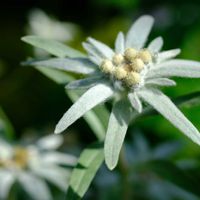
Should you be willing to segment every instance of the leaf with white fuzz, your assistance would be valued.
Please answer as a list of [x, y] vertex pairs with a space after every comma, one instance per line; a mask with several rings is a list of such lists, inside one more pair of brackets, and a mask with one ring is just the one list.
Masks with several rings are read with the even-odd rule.
[[151, 85], [166, 86], [175, 86], [176, 84], [176, 82], [170, 79], [166, 78], [156, 78], [154, 79], [147, 79], [145, 82], [146, 85]]
[[141, 17], [132, 25], [132, 26], [128, 32], [127, 34], [126, 41], [126, 48], [130, 47], [134, 48], [139, 49], [143, 47], [148, 37], [153, 25], [154, 21], [153, 17], [146, 15]]
[[138, 93], [133, 92], [135, 93], [129, 93], [128, 96], [130, 102], [132, 106], [137, 112], [141, 113], [142, 111], [142, 104], [137, 94]]
[[116, 53], [120, 53], [123, 54], [125, 50], [125, 41], [124, 34], [121, 32], [119, 32], [116, 39], [115, 44], [115, 51]]
[[42, 49], [55, 56], [60, 57], [67, 57], [65, 56], [72, 57], [85, 57], [85, 55], [81, 53], [81, 52], [74, 49], [68, 46], [53, 40], [47, 39], [37, 36], [24, 36], [26, 37], [22, 37], [22, 41], [23, 41], [34, 46]]
[[60, 133], [66, 129], [73, 123], [82, 116], [88, 111], [97, 105], [103, 102], [112, 96], [114, 93], [113, 89], [109, 86], [104, 84], [99, 84], [91, 88], [82, 95], [71, 107], [64, 115], [58, 123], [55, 130], [55, 133]]
[[100, 83], [102, 83], [103, 79], [102, 81], [103, 77], [101, 76], [94, 76], [90, 77], [83, 79], [78, 80], [70, 82], [67, 86], [66, 84], [66, 89], [87, 89], [91, 87]]
[[106, 135], [105, 140], [104, 148], [105, 160], [106, 164], [110, 170], [114, 169], [116, 166], [118, 162], [120, 152], [128, 127], [131, 118], [131, 114], [132, 110], [129, 102], [125, 100], [121, 100], [114, 104], [110, 117], [109, 121]]
[[159, 52], [157, 59], [159, 63], [165, 60], [167, 60], [175, 57], [180, 54], [181, 50], [179, 49], [174, 49], [170, 50], [164, 51], [160, 53]]
[[147, 77], [147, 78], [164, 77], [172, 77], [174, 76], [179, 77], [198, 78], [200, 77], [200, 62], [187, 60], [179, 59], [173, 59], [159, 64], [154, 68], [148, 72]]
[[89, 74], [95, 71], [95, 64], [90, 61], [89, 59], [83, 58], [52, 58], [54, 59], [50, 59], [41, 61], [28, 61], [24, 63], [26, 65], [37, 66], [53, 68], [66, 71], [83, 74]]
[[114, 54], [114, 51], [109, 47], [103, 43], [94, 39], [89, 37], [88, 40], [88, 42], [92, 45], [93, 45], [94, 48], [96, 48], [96, 50], [100, 52], [105, 58], [111, 59]]
[[52, 197], [49, 190], [47, 185], [46, 182], [39, 178], [29, 173], [23, 172], [21, 172], [19, 176], [19, 181], [24, 190], [29, 194], [32, 199], [37, 200], [52, 200]]
[[154, 53], [158, 53], [162, 48], [163, 44], [163, 40], [162, 37], [158, 37], [156, 38], [152, 41], [151, 42], [148, 46], [147, 48], [152, 52]]
[[149, 104], [156, 110], [160, 113], [170, 122], [177, 128], [182, 132], [194, 142], [200, 145], [200, 134], [199, 132], [194, 126], [183, 114], [174, 104], [169, 98], [160, 91], [156, 89], [152, 89], [148, 88], [150, 89], [146, 89], [138, 91], [138, 95], [146, 102]]
[[99, 61], [97, 62], [102, 62], [102, 61], [104, 58], [104, 56], [92, 45], [88, 43], [84, 42], [82, 44], [84, 48], [87, 52], [90, 58], [91, 55], [93, 59], [92, 60], [92, 61], [96, 61], [93, 63], [97, 64], [96, 62]]

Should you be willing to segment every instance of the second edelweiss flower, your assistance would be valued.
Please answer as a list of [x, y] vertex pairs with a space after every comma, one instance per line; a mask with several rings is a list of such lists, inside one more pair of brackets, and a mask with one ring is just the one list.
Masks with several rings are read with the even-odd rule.
[[[32, 65], [53, 67], [77, 73], [87, 74], [90, 77], [72, 82], [67, 85], [67, 89], [88, 89], [72, 106], [64, 115], [57, 125], [54, 133], [59, 133], [63, 131], [88, 111], [97, 105], [113, 97], [114, 102], [108, 125], [105, 141], [105, 160], [108, 167], [112, 169], [116, 166], [123, 141], [129, 124], [135, 112], [142, 112], [142, 101], [147, 103], [160, 113], [177, 128], [196, 143], [200, 145], [200, 136], [199, 132], [193, 125], [181, 112], [168, 97], [159, 90], [157, 86], [173, 86], [177, 84], [169, 78], [174, 76], [191, 78], [200, 78], [200, 62], [173, 58], [181, 52], [177, 49], [160, 52], [163, 45], [163, 41], [161, 37], [155, 38], [145, 49], [144, 47], [153, 24], [154, 20], [151, 16], [142, 16], [131, 27], [126, 36], [121, 31], [118, 35], [115, 42], [115, 50], [92, 38], [88, 38], [87, 42], [82, 44], [89, 55], [85, 56], [80, 54], [77, 57], [71, 56], [71, 58], [55, 58], [44, 61], [33, 62]], [[24, 41], [29, 41], [25, 37]]]

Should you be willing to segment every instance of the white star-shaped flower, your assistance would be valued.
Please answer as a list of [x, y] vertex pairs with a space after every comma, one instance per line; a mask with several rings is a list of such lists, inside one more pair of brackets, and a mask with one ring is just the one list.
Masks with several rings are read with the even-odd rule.
[[[87, 42], [83, 42], [83, 46], [87, 52], [89, 56], [83, 56], [79, 54], [77, 58], [70, 49], [71, 58], [55, 58], [45, 61], [32, 62], [33, 65], [53, 67], [66, 70], [72, 72], [86, 74], [87, 78], [71, 82], [67, 86], [68, 89], [88, 89], [71, 107], [64, 115], [56, 126], [55, 133], [59, 133], [63, 131], [88, 111], [98, 105], [112, 98], [114, 99], [114, 102], [108, 125], [105, 141], [105, 160], [108, 167], [112, 169], [116, 166], [125, 135], [132, 117], [135, 112], [141, 113], [143, 109], [142, 102], [145, 102], [150, 105], [161, 114], [177, 128], [197, 144], [200, 144], [200, 136], [199, 132], [166, 95], [159, 90], [157, 86], [174, 86], [177, 84], [168, 77], [175, 77], [200, 78], [200, 62], [173, 58], [180, 53], [180, 49], [176, 49], [160, 52], [163, 45], [163, 41], [161, 37], [155, 38], [148, 46], [144, 48], [149, 34], [151, 30], [154, 20], [151, 16], [146, 15], [139, 18], [131, 27], [126, 36], [121, 31], [117, 36], [114, 50], [102, 43], [92, 38], [88, 38]], [[26, 39], [23, 40], [33, 44]]]

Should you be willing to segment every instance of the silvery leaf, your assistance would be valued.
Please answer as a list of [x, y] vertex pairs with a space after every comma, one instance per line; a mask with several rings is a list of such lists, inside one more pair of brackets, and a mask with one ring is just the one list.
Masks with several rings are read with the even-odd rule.
[[175, 86], [176, 84], [176, 82], [170, 79], [166, 78], [156, 78], [154, 79], [148, 79], [145, 81], [145, 85], [151, 85], [166, 86]]
[[109, 47], [103, 43], [98, 41], [94, 39], [89, 37], [88, 40], [88, 42], [94, 46], [105, 58], [111, 59], [114, 54], [114, 51]]
[[133, 93], [129, 93], [128, 96], [130, 102], [132, 106], [137, 112], [141, 113], [142, 111], [142, 104], [139, 98], [138, 97], [137, 93], [135, 92]]
[[88, 55], [88, 58], [95, 64], [99, 66], [102, 62], [103, 59], [100, 58], [92, 55]]
[[90, 61], [89, 59], [85, 58], [53, 58], [51, 59], [39, 61], [28, 61], [24, 63], [25, 65], [38, 66], [54, 68], [71, 72], [83, 74], [89, 74], [95, 71], [95, 64]]
[[13, 153], [13, 149], [11, 145], [2, 139], [0, 137], [0, 159], [10, 159], [11, 158]]
[[32, 168], [32, 171], [38, 176], [42, 177], [51, 183], [55, 185], [63, 191], [66, 191], [69, 175], [69, 171], [60, 167], [49, 165], [43, 165], [45, 166], [40, 166]]
[[38, 177], [35, 176], [29, 173], [23, 172], [21, 172], [19, 176], [19, 181], [24, 190], [29, 194], [32, 199], [37, 200], [52, 200], [52, 197], [47, 185], [43, 180]]
[[103, 82], [103, 77], [101, 76], [93, 76], [83, 79], [78, 80], [70, 82], [67, 86], [66, 84], [66, 89], [87, 89], [93, 86]]
[[146, 89], [138, 91], [138, 94], [142, 99], [148, 103], [156, 110], [160, 113], [170, 122], [177, 128], [181, 131], [187, 136], [194, 142], [200, 145], [200, 134], [199, 132], [193, 125], [180, 111], [173, 103], [169, 98], [160, 91], [156, 89], [152, 89], [148, 88], [150, 89]]
[[41, 154], [42, 160], [42, 162], [52, 164], [58, 164], [69, 165], [73, 166], [76, 162], [77, 161], [76, 157], [65, 153], [64, 155], [64, 153], [54, 152], [46, 152], [45, 154], [44, 152], [42, 156]]
[[163, 44], [163, 40], [162, 37], [158, 37], [156, 38], [152, 41], [151, 42], [148, 46], [147, 48], [152, 52], [154, 53], [158, 53], [162, 48]]
[[[100, 62], [102, 62], [102, 61], [104, 57], [94, 46], [88, 43], [84, 42], [82, 44], [84, 48], [87, 52], [89, 56], [89, 58], [92, 58], [92, 60], [95, 64], [99, 65]], [[99, 63], [95, 63], [98, 62], [99, 62]]]
[[74, 49], [68, 46], [58, 42], [54, 40], [48, 39], [43, 38], [38, 36], [24, 36], [26, 37], [22, 37], [22, 41], [23, 41], [34, 46], [42, 49], [48, 52], [53, 55], [57, 56], [58, 57], [67, 57], [65, 56], [72, 57], [85, 57], [85, 55], [81, 53], [81, 52]]
[[143, 47], [147, 39], [153, 25], [154, 21], [154, 20], [151, 16], [145, 15], [141, 17], [140, 17], [132, 26], [128, 32], [127, 34], [126, 41], [126, 46], [127, 48], [130, 47], [134, 48], [139, 49]]
[[58, 135], [52, 135], [54, 134], [43, 137], [37, 142], [37, 146], [41, 149], [49, 150], [53, 150], [56, 149], [61, 146], [64, 140], [62, 136]]
[[3, 199], [8, 199], [9, 191], [10, 193], [11, 188], [15, 181], [15, 178], [13, 174], [9, 171], [2, 169], [0, 169], [0, 199], [5, 200]]
[[170, 77], [175, 76], [179, 77], [198, 78], [200, 77], [200, 62], [193, 61], [180, 59], [175, 59], [171, 60], [158, 64], [157, 67], [150, 70], [147, 75], [147, 78], [164, 77]]
[[104, 84], [99, 84], [91, 88], [82, 95], [71, 107], [64, 115], [58, 123], [55, 130], [55, 133], [60, 133], [66, 129], [73, 123], [88, 111], [97, 105], [103, 102], [112, 96], [114, 93], [113, 89], [109, 86]]
[[131, 112], [132, 110], [129, 102], [125, 100], [121, 100], [114, 104], [110, 117], [109, 121], [106, 135], [105, 140], [104, 148], [105, 160], [106, 164], [110, 170], [114, 169], [116, 166], [118, 162], [120, 151], [127, 131], [131, 116]]
[[162, 62], [162, 61], [170, 59], [175, 57], [180, 54], [181, 50], [179, 49], [174, 49], [165, 51], [159, 53], [157, 58], [158, 62]]
[[125, 41], [124, 34], [121, 32], [119, 32], [116, 39], [115, 44], [115, 51], [116, 53], [120, 53], [123, 54], [125, 50]]

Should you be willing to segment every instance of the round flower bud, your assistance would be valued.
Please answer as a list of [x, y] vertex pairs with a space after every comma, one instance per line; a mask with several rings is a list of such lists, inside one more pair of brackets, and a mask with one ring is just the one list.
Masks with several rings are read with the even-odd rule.
[[125, 80], [125, 82], [128, 86], [132, 86], [137, 84], [140, 83], [141, 78], [139, 73], [135, 72], [130, 72], [127, 76]]
[[148, 62], [152, 61], [152, 57], [151, 53], [147, 50], [142, 50], [140, 51], [138, 57], [139, 55], [139, 59], [140, 57], [144, 63], [150, 63]]
[[127, 71], [122, 67], [116, 67], [114, 71], [114, 75], [116, 79], [120, 80], [124, 79], [127, 75]]
[[137, 50], [133, 48], [127, 48], [124, 53], [125, 58], [130, 62], [133, 62], [135, 58], [137, 55]]
[[124, 58], [122, 54], [115, 54], [112, 59], [113, 63], [118, 66], [119, 65], [123, 62]]
[[111, 74], [113, 72], [114, 68], [114, 67], [111, 61], [107, 59], [105, 61], [104, 59], [100, 67], [100, 68], [102, 71], [102, 72]]
[[140, 58], [136, 58], [130, 65], [133, 71], [140, 72], [144, 69], [144, 63]]
[[131, 72], [132, 70], [132, 69], [130, 65], [130, 64], [125, 63], [125, 64], [122, 65], [122, 67], [126, 70], [124, 71]]

